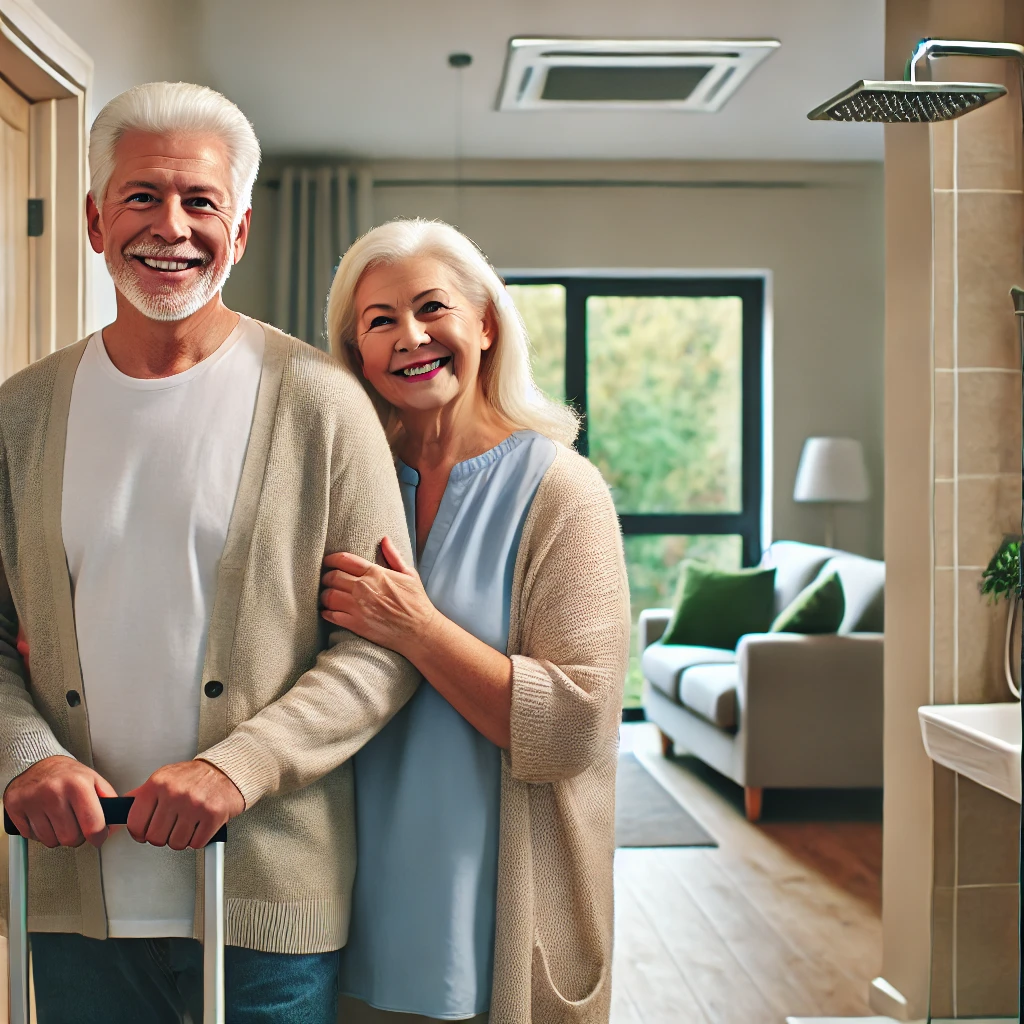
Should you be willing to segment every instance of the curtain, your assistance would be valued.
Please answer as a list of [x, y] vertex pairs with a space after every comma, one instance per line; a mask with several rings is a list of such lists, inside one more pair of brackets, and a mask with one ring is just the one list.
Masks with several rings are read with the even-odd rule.
[[330, 348], [323, 324], [329, 288], [340, 259], [354, 237], [352, 214], [355, 202], [355, 176], [347, 166], [324, 166], [315, 168], [285, 167], [280, 178], [277, 256], [274, 309], [276, 326], [290, 334], [326, 351]]

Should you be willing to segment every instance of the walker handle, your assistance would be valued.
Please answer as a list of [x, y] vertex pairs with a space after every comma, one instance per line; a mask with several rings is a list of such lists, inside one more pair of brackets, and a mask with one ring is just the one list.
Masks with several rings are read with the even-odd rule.
[[[99, 801], [104, 813], [105, 820], [107, 825], [126, 825], [128, 814], [134, 801], [134, 797], [100, 797]], [[7, 835], [18, 836], [19, 831], [4, 808], [4, 829]], [[211, 839], [210, 843], [225, 843], [227, 835], [227, 826], [223, 825]]]

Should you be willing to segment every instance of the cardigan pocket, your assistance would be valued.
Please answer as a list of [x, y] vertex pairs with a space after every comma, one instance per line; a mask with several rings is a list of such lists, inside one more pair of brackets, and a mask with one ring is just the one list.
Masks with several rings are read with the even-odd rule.
[[599, 1022], [607, 1019], [610, 996], [607, 980], [610, 968], [610, 961], [598, 950], [580, 951], [580, 955], [569, 963], [564, 962], [555, 968], [562, 977], [555, 979], [552, 963], [539, 938], [535, 936], [533, 948], [532, 995], [532, 1024], [548, 1024], [559, 1021], [588, 1022]]

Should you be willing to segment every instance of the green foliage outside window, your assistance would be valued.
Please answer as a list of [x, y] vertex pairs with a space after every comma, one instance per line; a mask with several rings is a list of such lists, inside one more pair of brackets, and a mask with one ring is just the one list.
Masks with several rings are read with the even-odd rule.
[[587, 301], [588, 408], [590, 459], [599, 467], [613, 491], [619, 513], [682, 512], [731, 512], [741, 510], [741, 383], [742, 301], [737, 297], [677, 297], [591, 296]]

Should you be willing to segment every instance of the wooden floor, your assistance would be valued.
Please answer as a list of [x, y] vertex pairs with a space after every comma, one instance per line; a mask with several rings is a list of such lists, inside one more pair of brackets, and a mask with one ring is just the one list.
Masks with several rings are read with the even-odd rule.
[[879, 974], [881, 959], [880, 885], [881, 867], [880, 798], [878, 794], [766, 793], [763, 823], [753, 827], [742, 816], [742, 790], [688, 757], [662, 759], [653, 725], [623, 725], [623, 750], [631, 749], [719, 842], [715, 849], [619, 849], [616, 854], [616, 948], [613, 975], [612, 1024], [781, 1024], [787, 1016], [871, 1016], [867, 1001], [869, 982]]

